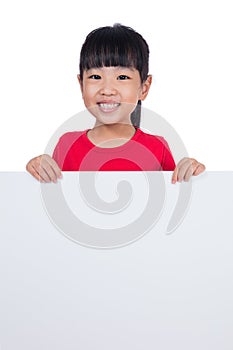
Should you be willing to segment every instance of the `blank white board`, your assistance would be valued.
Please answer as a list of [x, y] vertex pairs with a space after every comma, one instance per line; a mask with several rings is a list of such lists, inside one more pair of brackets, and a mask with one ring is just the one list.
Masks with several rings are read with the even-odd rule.
[[80, 178], [77, 173], [63, 173], [63, 179], [57, 184], [41, 185], [26, 173], [1, 172], [0, 180], [0, 350], [40, 350], [54, 349], [59, 350], [94, 349], [109, 350], [130, 349], [139, 350], [150, 349], [168, 350], [172, 349], [187, 350], [233, 350], [233, 223], [233, 172], [208, 172], [197, 178], [193, 178], [188, 206], [173, 231], [168, 234], [166, 230], [178, 201], [181, 184], [170, 184], [171, 173], [152, 174], [160, 187], [162, 175], [164, 188], [162, 206], [153, 225], [145, 233], [129, 242], [113, 247], [95, 247], [69, 238], [69, 232], [63, 232], [57, 223], [48, 214], [50, 210], [43, 201], [43, 188], [55, 190], [59, 187], [72, 213], [85, 223], [81, 238], [85, 237], [85, 225], [91, 225], [99, 230], [110, 230], [135, 221], [147, 207], [145, 203], [150, 194], [141, 175], [137, 173], [118, 173], [98, 174], [95, 187], [98, 195], [106, 204], [117, 200], [116, 185], [124, 174], [131, 185], [133, 195], [124, 209], [109, 213], [89, 207], [80, 193]]

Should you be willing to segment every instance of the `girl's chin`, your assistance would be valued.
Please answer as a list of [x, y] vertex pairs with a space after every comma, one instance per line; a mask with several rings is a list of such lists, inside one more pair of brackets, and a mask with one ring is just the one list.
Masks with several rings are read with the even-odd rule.
[[119, 115], [115, 115], [109, 114], [105, 115], [101, 114], [100, 116], [99, 114], [95, 116], [96, 120], [96, 123], [101, 124], [109, 125], [118, 124], [131, 124], [130, 119], [130, 117], [119, 117]]

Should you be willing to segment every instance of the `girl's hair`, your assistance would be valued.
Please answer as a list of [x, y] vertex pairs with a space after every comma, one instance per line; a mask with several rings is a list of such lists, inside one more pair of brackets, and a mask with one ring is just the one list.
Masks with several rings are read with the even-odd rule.
[[82, 47], [80, 55], [80, 62], [79, 66], [80, 70], [80, 79], [83, 80], [83, 71], [92, 68], [115, 66], [130, 67], [137, 69], [139, 72], [142, 83], [147, 79], [148, 74], [149, 56], [149, 46], [141, 35], [131, 28], [120, 24], [115, 24], [112, 26], [107, 26], [98, 28], [89, 33]]

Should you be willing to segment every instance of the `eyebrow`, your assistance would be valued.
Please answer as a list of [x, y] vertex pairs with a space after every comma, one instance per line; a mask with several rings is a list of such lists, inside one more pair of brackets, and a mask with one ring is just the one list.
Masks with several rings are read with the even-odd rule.
[[[114, 70], [131, 70], [132, 72], [136, 70], [136, 68], [134, 67], [118, 66], [114, 66], [112, 67], [116, 69]], [[109, 67], [104, 66], [102, 67], [93, 67], [86, 70], [84, 71], [89, 72], [92, 70], [98, 70], [100, 71], [104, 69], [102, 68], [111, 68]]]

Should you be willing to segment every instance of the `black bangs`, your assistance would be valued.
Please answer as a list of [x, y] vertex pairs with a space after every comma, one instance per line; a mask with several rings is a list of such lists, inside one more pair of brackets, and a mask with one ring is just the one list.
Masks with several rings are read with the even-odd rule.
[[99, 68], [104, 66], [108, 67], [113, 66], [118, 66], [134, 68], [138, 70], [142, 81], [146, 80], [148, 73], [149, 48], [147, 44], [140, 34], [136, 32], [131, 28], [117, 24], [112, 27], [105, 27], [99, 28], [91, 32], [87, 37], [82, 47], [80, 57], [80, 78], [83, 79], [83, 71], [92, 68]]

